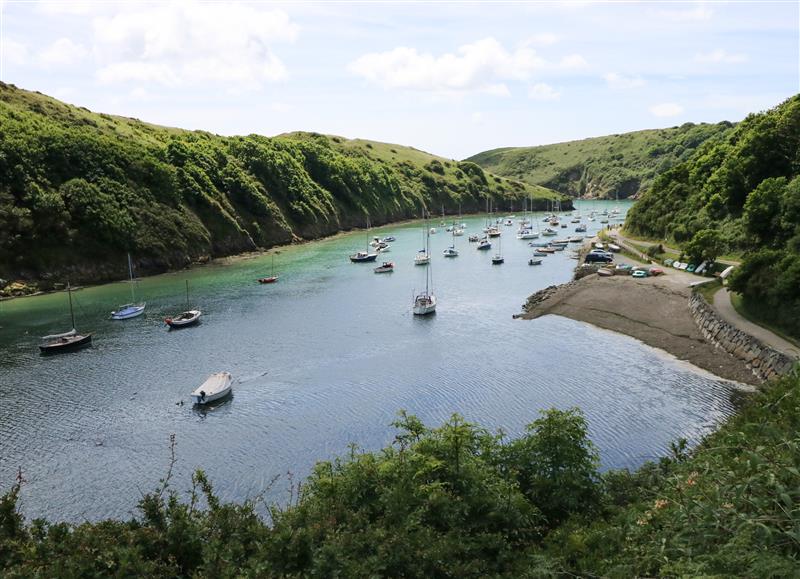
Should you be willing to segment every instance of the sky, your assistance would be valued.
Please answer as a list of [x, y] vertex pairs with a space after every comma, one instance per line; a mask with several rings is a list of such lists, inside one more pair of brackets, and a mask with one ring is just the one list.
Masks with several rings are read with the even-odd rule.
[[168, 2], [0, 0], [0, 80], [96, 111], [138, 118], [149, 122], [228, 135], [257, 133], [270, 135], [299, 130], [399, 143], [457, 160], [496, 147], [536, 145], [692, 122], [739, 121], [751, 112], [768, 109], [800, 91], [800, 2], [781, 2], [511, 2], [230, 2], [187, 0]]

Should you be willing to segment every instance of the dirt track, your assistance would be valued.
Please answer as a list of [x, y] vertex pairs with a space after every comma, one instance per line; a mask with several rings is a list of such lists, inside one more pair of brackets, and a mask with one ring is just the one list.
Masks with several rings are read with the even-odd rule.
[[530, 297], [523, 319], [531, 319], [550, 314], [558, 315], [590, 323], [596, 326], [632, 336], [651, 346], [659, 348], [723, 378], [756, 385], [757, 380], [745, 364], [707, 342], [700, 333], [688, 309], [689, 289], [681, 276], [668, 274], [664, 276], [636, 279], [623, 275], [603, 278], [591, 275], [552, 290], [542, 301], [537, 301], [546, 290]]

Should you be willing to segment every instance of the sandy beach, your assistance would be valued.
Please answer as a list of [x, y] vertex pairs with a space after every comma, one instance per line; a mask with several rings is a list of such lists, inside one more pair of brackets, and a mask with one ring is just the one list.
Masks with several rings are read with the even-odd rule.
[[530, 297], [521, 318], [530, 320], [546, 315], [560, 315], [631, 336], [723, 378], [753, 385], [760, 383], [745, 364], [704, 339], [691, 315], [688, 305], [690, 290], [685, 279], [670, 273], [664, 276], [636, 279], [624, 275], [609, 277], [590, 275], [579, 280], [540, 291]]

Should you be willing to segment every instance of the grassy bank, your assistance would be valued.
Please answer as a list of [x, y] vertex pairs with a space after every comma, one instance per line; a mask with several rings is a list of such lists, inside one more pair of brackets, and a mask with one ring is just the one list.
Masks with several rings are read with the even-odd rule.
[[408, 147], [311, 133], [293, 133], [271, 138], [258, 135], [227, 137], [148, 124], [139, 120], [96, 113], [0, 82], [0, 260], [0, 279], [35, 281], [42, 290], [68, 278], [74, 283], [98, 282], [125, 278], [129, 252], [139, 273], [156, 273], [219, 257], [332, 234], [339, 231], [419, 217], [424, 210], [438, 216], [443, 209], [449, 216], [484, 210], [487, 200], [504, 212], [530, 198], [538, 209], [562, 196], [545, 188], [489, 174], [473, 163], [450, 160]]
[[677, 440], [667, 457], [636, 470], [599, 473], [597, 453], [587, 436], [587, 425], [578, 409], [544, 411], [517, 440], [491, 433], [456, 416], [438, 428], [428, 428], [411, 415], [400, 414], [394, 444], [378, 452], [353, 451], [336, 461], [319, 463], [301, 488], [295, 488], [289, 505], [269, 507], [267, 520], [257, 515], [255, 503], [221, 503], [204, 473], [195, 473], [193, 488], [183, 495], [170, 488], [168, 475], [156, 490], [144, 496], [134, 519], [72, 525], [42, 521], [26, 522], [16, 509], [22, 479], [0, 498], [0, 570], [4, 577], [61, 576], [116, 576], [187, 577], [280, 576], [535, 577], [565, 575], [622, 577], [641, 576], [795, 576], [800, 555], [800, 411], [800, 380], [795, 375], [773, 383], [746, 402], [743, 409], [693, 451]]

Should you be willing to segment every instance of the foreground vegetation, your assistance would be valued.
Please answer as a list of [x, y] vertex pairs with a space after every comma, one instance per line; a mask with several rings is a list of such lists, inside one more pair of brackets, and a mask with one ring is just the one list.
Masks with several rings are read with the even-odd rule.
[[0, 573], [5, 577], [139, 576], [164, 577], [301, 576], [348, 577], [381, 576], [433, 577], [656, 576], [719, 576], [794, 577], [800, 560], [800, 377], [782, 379], [750, 399], [743, 410], [690, 454], [681, 441], [673, 445], [671, 455], [634, 471], [598, 472], [598, 456], [587, 436], [587, 426], [579, 410], [546, 410], [517, 440], [490, 433], [455, 416], [440, 428], [428, 428], [413, 416], [400, 414], [394, 444], [374, 454], [353, 449], [350, 454], [332, 462], [319, 462], [292, 505], [268, 508], [268, 521], [257, 515], [255, 503], [220, 503], [203, 472], [196, 473], [190, 495], [181, 497], [165, 483], [142, 499], [135, 519], [73, 525], [36, 520], [27, 524], [17, 510], [19, 482], [0, 498]]
[[625, 228], [635, 234], [671, 241], [677, 244], [696, 262], [726, 253], [742, 254], [742, 263], [731, 280], [732, 289], [741, 293], [748, 312], [779, 327], [792, 336], [800, 336], [800, 94], [766, 112], [750, 115], [721, 139], [702, 145], [694, 156], [659, 176], [652, 187], [629, 212]]
[[600, 198], [626, 198], [648, 190], [656, 176], [691, 157], [698, 146], [707, 141], [716, 141], [732, 127], [731, 123], [724, 122], [717, 124], [697, 124], [687, 123], [679, 127], [634, 132], [533, 147], [501, 148], [480, 153], [467, 159], [494, 173], [538, 185], [542, 185], [572, 196]]
[[223, 137], [200, 131], [191, 132], [152, 125], [137, 120], [94, 113], [0, 82], [0, 278], [38, 280], [44, 286], [70, 278], [74, 282], [107, 280], [126, 276], [125, 253], [130, 252], [141, 271], [153, 272], [185, 266], [194, 261], [331, 234], [340, 230], [365, 226], [369, 217], [373, 225], [420, 216], [423, 207], [438, 215], [442, 207], [450, 214], [484, 209], [487, 196], [501, 209], [531, 197], [543, 208], [547, 199], [559, 197], [554, 191], [490, 175], [473, 163], [448, 160], [405, 147], [300, 132], [271, 138], [261, 136]]

